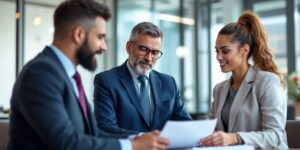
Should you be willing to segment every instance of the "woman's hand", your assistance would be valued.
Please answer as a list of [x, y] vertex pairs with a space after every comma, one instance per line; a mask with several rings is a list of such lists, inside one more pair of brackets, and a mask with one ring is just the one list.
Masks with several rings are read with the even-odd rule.
[[216, 131], [210, 135], [200, 140], [198, 143], [201, 146], [224, 146], [238, 144], [238, 138], [236, 133], [226, 133], [222, 131]]

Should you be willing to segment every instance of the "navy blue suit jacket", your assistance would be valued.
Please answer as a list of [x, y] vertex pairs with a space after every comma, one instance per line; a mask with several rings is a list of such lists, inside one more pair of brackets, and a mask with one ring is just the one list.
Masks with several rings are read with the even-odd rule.
[[184, 110], [184, 106], [177, 86], [173, 77], [153, 70], [150, 74], [149, 81], [154, 101], [154, 112], [152, 121], [149, 125], [145, 120], [141, 104], [130, 73], [125, 62], [124, 64], [107, 71], [97, 74], [94, 81], [95, 90], [94, 93], [94, 111], [97, 122], [97, 125], [100, 129], [110, 133], [119, 133], [136, 134], [140, 132], [148, 132], [156, 129], [161, 130], [168, 120], [190, 120], [191, 118], [189, 114]]
[[75, 93], [74, 88], [61, 63], [50, 47], [46, 47], [43, 51], [25, 66], [19, 76], [14, 86], [11, 102], [11, 109], [9, 139], [9, 144], [8, 149], [20, 149], [24, 150], [28, 149], [32, 150], [39, 149], [43, 149], [64, 150], [69, 149], [73, 150], [114, 149], [120, 149], [120, 145], [117, 139], [104, 138], [96, 137], [102, 135], [97, 128], [95, 119], [88, 104], [88, 122], [84, 119], [78, 99]]

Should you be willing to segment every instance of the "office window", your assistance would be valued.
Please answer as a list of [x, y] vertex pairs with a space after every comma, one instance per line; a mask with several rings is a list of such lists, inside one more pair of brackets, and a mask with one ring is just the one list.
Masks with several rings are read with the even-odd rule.
[[[117, 35], [116, 39], [117, 45], [116, 43], [117, 49], [117, 65], [119, 65], [123, 63], [128, 57], [128, 55], [126, 51], [126, 42], [128, 41], [130, 34], [132, 28], [138, 23], [144, 21], [149, 21], [151, 20], [150, 1], [150, 0], [139, 1], [123, 0], [119, 0], [117, 4], [117, 26]], [[152, 22], [155, 23], [157, 26], [157, 22]]]
[[294, 5], [296, 5], [295, 16], [295, 45], [296, 43], [295, 47], [296, 55], [297, 56], [296, 59], [296, 72], [299, 73], [300, 73], [300, 1], [298, 0], [296, 0], [296, 4]]
[[209, 30], [210, 26], [209, 23], [210, 15], [208, 11], [209, 11], [210, 3], [209, 4], [207, 0], [200, 0], [197, 4], [197, 16], [196, 21], [198, 22], [196, 27], [194, 28], [197, 28], [197, 44], [196, 50], [197, 58], [199, 59], [195, 59], [195, 64], [197, 68], [195, 70], [198, 68], [197, 73], [197, 79], [199, 79], [194, 82], [197, 84], [198, 88], [196, 92], [196, 95], [198, 95], [196, 99], [196, 103], [195, 107], [197, 108], [196, 112], [197, 111], [204, 113], [208, 112], [209, 107], [210, 103], [210, 98], [211, 96], [209, 92], [210, 90], [210, 81], [209, 79], [211, 74], [209, 70], [210, 55], [209, 52], [211, 51], [209, 45], [210, 41], [209, 36]]
[[51, 6], [45, 5], [45, 4], [41, 2], [42, 3], [27, 3], [25, 6], [25, 41], [24, 62], [25, 64], [30, 60], [35, 57], [38, 53], [42, 51], [45, 46], [51, 44], [53, 39], [54, 28], [53, 23], [53, 16], [56, 5]]
[[[164, 52], [164, 54], [160, 60], [156, 68], [159, 71], [173, 76], [174, 77], [179, 88], [181, 87], [180, 74], [180, 59], [178, 53], [176, 53], [177, 49], [180, 45], [180, 31], [179, 23], [175, 21], [177, 20], [175, 19], [170, 19], [173, 17], [178, 17], [179, 13], [179, 0], [175, 0], [173, 1], [165, 2], [161, 1], [157, 1], [155, 6], [155, 10], [157, 14], [157, 18], [159, 22], [159, 24], [158, 24], [162, 31], [164, 35], [163, 45], [162, 48]], [[184, 89], [179, 89], [182, 90]]]
[[276, 1], [267, 1], [257, 2], [253, 4], [253, 11], [257, 13], [259, 16], [263, 25], [265, 28], [268, 35], [269, 44], [275, 56], [276, 60], [275, 59], [276, 64], [281, 72], [286, 73], [287, 71], [287, 47], [286, 42], [287, 44], [286, 35], [286, 7], [286, 2], [283, 0], [278, 0]]
[[16, 41], [16, 22], [15, 18], [16, 4], [14, 1], [0, 1], [0, 13], [1, 23], [0, 46], [1, 44], [0, 53], [0, 72], [1, 70], [0, 77], [0, 107], [4, 107], [6, 109], [10, 107], [10, 99], [14, 82], [15, 82], [16, 76], [16, 50], [15, 52], [16, 46], [15, 47]]
[[187, 1], [183, 1], [183, 16], [185, 20], [181, 24], [183, 25], [184, 29], [183, 28], [184, 33], [183, 37], [184, 45], [186, 53], [184, 57], [184, 66], [183, 70], [184, 76], [184, 84], [183, 95], [185, 102], [187, 110], [191, 113], [193, 113], [197, 111], [196, 102], [197, 101], [196, 96], [195, 85], [196, 87], [197, 82], [195, 82], [195, 70], [196, 72], [195, 66], [196, 68], [195, 61], [196, 50], [195, 43], [195, 38], [194, 38], [196, 34], [195, 31], [195, 12], [194, 7], [195, 9], [195, 1], [193, 0], [189, 0]]

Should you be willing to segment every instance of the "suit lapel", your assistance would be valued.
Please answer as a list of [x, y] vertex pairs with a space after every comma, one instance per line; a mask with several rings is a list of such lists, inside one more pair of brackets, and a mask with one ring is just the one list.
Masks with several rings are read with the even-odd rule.
[[220, 120], [221, 128], [220, 126], [221, 130], [225, 131], [223, 130], [225, 130], [222, 119], [221, 120], [221, 115], [222, 109], [224, 105], [228, 92], [229, 89], [231, 84], [231, 77], [230, 79], [226, 81], [224, 85], [222, 85], [220, 93], [220, 100], [221, 98], [219, 106], [220, 107], [216, 110], [218, 110], [217, 115], [218, 120]]
[[235, 123], [237, 115], [243, 103], [246, 99], [246, 97], [248, 94], [253, 84], [255, 76], [257, 72], [252, 66], [250, 66], [242, 83], [235, 97], [231, 106], [230, 113], [228, 129], [228, 132], [231, 132]]
[[[43, 53], [53, 58], [58, 65], [64, 73], [64, 75], [66, 79], [65, 82], [66, 80], [66, 84], [69, 90], [70, 88], [75, 98], [76, 97], [77, 99], [76, 100], [79, 108], [81, 111], [82, 117], [82, 121], [83, 119], [85, 126], [86, 124], [87, 132], [90, 133], [91, 129], [91, 128], [89, 124], [88, 120], [85, 119], [84, 114], [80, 105], [79, 100], [77, 97], [75, 92], [74, 89], [73, 84], [72, 84], [66, 71], [60, 61], [55, 54], [51, 48], [47, 46], [44, 50]], [[91, 108], [87, 108], [88, 113], [88, 117], [90, 120], [90, 117], [89, 117], [91, 114], [90, 109]], [[88, 107], [88, 104], [87, 99], [85, 94], [85, 98], [87, 106]]]
[[153, 125], [157, 124], [156, 122], [160, 120], [159, 117], [160, 110], [162, 110], [163, 109], [159, 107], [163, 107], [162, 104], [162, 93], [161, 95], [162, 87], [161, 82], [158, 78], [156, 74], [152, 71], [150, 75], [150, 79], [151, 89], [153, 97], [152, 100], [153, 98], [153, 105], [155, 106], [154, 109], [153, 113], [152, 122], [151, 124]]
[[[73, 89], [71, 90], [74, 96], [77, 97], [76, 95], [76, 91], [75, 93], [73, 85], [71, 82], [71, 80], [70, 80], [68, 75], [64, 67], [63, 68], [63, 64], [61, 62], [54, 53], [51, 48], [47, 46], [45, 49], [44, 53], [52, 57], [53, 57], [60, 67], [61, 69], [64, 73], [64, 75], [66, 79], [65, 81], [66, 81], [68, 88]], [[79, 100], [77, 99], [78, 100], [78, 104], [79, 104]], [[80, 105], [79, 106], [81, 109]]]
[[135, 87], [133, 82], [132, 77], [127, 67], [127, 61], [119, 67], [119, 69], [118, 73], [120, 78], [119, 78], [126, 91], [128, 95], [130, 100], [133, 104], [139, 113], [142, 117], [145, 123], [150, 127], [150, 123], [148, 123], [145, 119], [146, 117], [141, 104]]
[[[77, 97], [76, 94], [76, 92], [74, 90], [73, 84], [72, 84], [70, 79], [69, 78], [69, 77], [66, 71], [61, 63], [50, 47], [47, 46], [44, 51], [44, 53], [52, 57], [54, 58], [52, 59], [55, 59], [58, 64], [59, 65], [61, 69], [64, 73], [66, 80], [65, 80], [67, 84], [68, 88], [73, 89], [71, 90], [74, 96]], [[77, 98], [80, 109], [81, 108], [79, 103], [79, 99]], [[83, 114], [82, 114], [83, 116], [85, 115]]]

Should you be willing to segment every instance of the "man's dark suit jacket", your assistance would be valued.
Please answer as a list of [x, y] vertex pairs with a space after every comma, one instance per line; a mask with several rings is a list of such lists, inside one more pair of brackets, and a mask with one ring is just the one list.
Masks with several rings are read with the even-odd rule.
[[99, 138], [100, 133], [97, 129], [94, 117], [88, 104], [88, 121], [85, 120], [77, 97], [75, 93], [74, 88], [65, 70], [57, 57], [50, 47], [46, 47], [43, 51], [25, 66], [19, 76], [14, 86], [11, 102], [11, 109], [9, 138], [9, 144], [8, 149], [27, 150], [25, 149], [32, 150], [39, 149], [44, 150], [48, 149], [59, 150], [64, 150], [68, 149], [73, 150], [102, 150], [106, 149], [111, 150], [120, 149], [120, 145], [117, 139], [103, 138]]
[[146, 123], [140, 101], [130, 73], [125, 62], [124, 64], [107, 71], [97, 74], [94, 81], [95, 90], [94, 93], [94, 111], [97, 122], [97, 125], [100, 129], [110, 133], [121, 133], [134, 134], [151, 131], [156, 129], [161, 130], [168, 120], [190, 120], [191, 118], [189, 114], [184, 110], [184, 106], [176, 84], [174, 78], [170, 76], [153, 70], [150, 74], [149, 81], [151, 88], [155, 110], [154, 110], [152, 122], [149, 124]]

